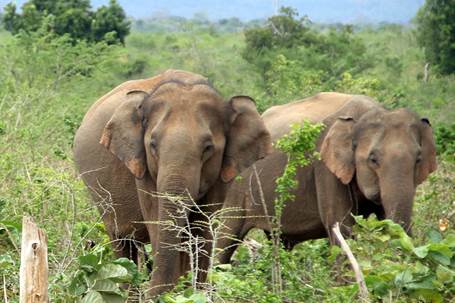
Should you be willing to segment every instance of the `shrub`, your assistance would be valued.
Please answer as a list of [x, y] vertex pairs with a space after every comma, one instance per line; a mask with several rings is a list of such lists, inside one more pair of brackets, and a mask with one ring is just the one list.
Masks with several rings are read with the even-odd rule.
[[102, 6], [94, 12], [91, 9], [89, 0], [73, 0], [69, 1], [65, 0], [52, 1], [30, 0], [23, 4], [21, 14], [17, 14], [15, 4], [9, 3], [5, 8], [5, 12], [2, 20], [5, 28], [13, 34], [18, 34], [20, 31], [31, 32], [37, 31], [42, 25], [44, 21], [49, 23], [48, 30], [60, 36], [67, 34], [74, 40], [78, 40], [82, 39], [95, 42], [104, 41], [110, 44], [117, 43], [124, 43], [125, 37], [129, 34], [130, 24], [126, 17], [125, 13], [116, 0], [110, 0], [109, 6]]
[[427, 60], [437, 66], [441, 73], [448, 74], [455, 72], [455, 0], [426, 0], [424, 5], [420, 9], [417, 14], [415, 20], [417, 24], [417, 35], [419, 43], [425, 50], [425, 56]]

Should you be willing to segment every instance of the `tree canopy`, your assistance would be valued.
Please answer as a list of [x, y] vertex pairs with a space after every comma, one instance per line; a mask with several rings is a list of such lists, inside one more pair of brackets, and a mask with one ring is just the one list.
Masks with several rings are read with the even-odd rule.
[[110, 43], [124, 43], [125, 37], [129, 34], [130, 24], [122, 7], [118, 4], [116, 0], [110, 0], [109, 5], [100, 7], [95, 11], [92, 10], [89, 0], [28, 0], [22, 7], [21, 13], [17, 12], [16, 4], [10, 3], [5, 6], [4, 13], [2, 20], [5, 28], [14, 34], [16, 34], [22, 31], [28, 32], [35, 31], [42, 26], [45, 21], [48, 22], [49, 30], [54, 32], [58, 35], [68, 34], [72, 38], [76, 40], [99, 41], [104, 40]]
[[417, 35], [419, 43], [425, 50], [425, 58], [431, 63], [436, 65], [441, 73], [446, 74], [450, 74], [455, 72], [455, 0], [426, 0], [425, 5], [417, 12], [416, 21], [418, 28]]

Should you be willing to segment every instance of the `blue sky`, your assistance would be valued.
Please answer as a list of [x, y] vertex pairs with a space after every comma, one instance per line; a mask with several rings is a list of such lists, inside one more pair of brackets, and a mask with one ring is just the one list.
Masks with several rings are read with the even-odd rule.
[[[229, 0], [223, 1], [215, 0], [118, 0], [130, 17], [142, 18], [158, 14], [191, 17], [196, 13], [202, 13], [212, 20], [237, 16], [244, 20], [259, 18], [265, 18], [273, 14], [276, 6], [291, 6], [297, 9], [301, 15], [308, 15], [311, 20], [318, 22], [342, 22], [346, 23], [367, 22], [379, 22], [383, 21], [404, 23], [409, 21], [416, 13], [419, 7], [423, 4], [425, 0]], [[96, 7], [109, 2], [108, 0], [92, 0], [92, 5]], [[0, 0], [0, 8], [12, 1], [6, 0]], [[14, 2], [20, 7], [26, 0], [15, 0]]]

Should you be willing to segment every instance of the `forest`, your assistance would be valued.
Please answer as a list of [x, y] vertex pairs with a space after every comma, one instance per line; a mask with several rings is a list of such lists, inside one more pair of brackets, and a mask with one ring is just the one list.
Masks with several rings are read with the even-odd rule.
[[[453, 1], [428, 0], [410, 24], [319, 24], [290, 7], [282, 7], [279, 13], [267, 19], [247, 22], [234, 18], [213, 21], [197, 15], [193, 18], [172, 17], [129, 20], [115, 0], [97, 10], [90, 10], [90, 1], [72, 0], [74, 7], [62, 5], [51, 7], [49, 3], [66, 2], [29, 0], [19, 13], [12, 5], [3, 10], [0, 34], [0, 228], [0, 291], [3, 302], [19, 302], [19, 276], [22, 217], [29, 214], [48, 236], [49, 302], [146, 302], [143, 296], [149, 280], [149, 269], [145, 260], [138, 267], [130, 260], [116, 257], [97, 208], [92, 202], [73, 161], [73, 144], [75, 133], [89, 107], [100, 97], [127, 80], [149, 78], [171, 68], [189, 71], [205, 76], [226, 99], [235, 95], [247, 95], [253, 98], [260, 113], [272, 106], [330, 91], [371, 96], [389, 109], [408, 108], [431, 121], [437, 149], [438, 168], [417, 189], [413, 205], [412, 238], [398, 225], [389, 220], [356, 217], [352, 237], [347, 240], [362, 270], [369, 293], [368, 302], [453, 302], [455, 298], [455, 21]], [[258, 230], [252, 230], [234, 255], [232, 264], [214, 264], [209, 273], [208, 286], [195, 287], [191, 272], [181, 278], [174, 289], [161, 295], [156, 302], [177, 303], [233, 302], [362, 302], [352, 269], [345, 257], [341, 266], [335, 265], [344, 253], [338, 246], [330, 246], [328, 239], [310, 240], [299, 244], [292, 250], [278, 249], [282, 283], [278, 292], [273, 285], [274, 243]], [[145, 243], [144, 251], [150, 255], [153, 247]]]

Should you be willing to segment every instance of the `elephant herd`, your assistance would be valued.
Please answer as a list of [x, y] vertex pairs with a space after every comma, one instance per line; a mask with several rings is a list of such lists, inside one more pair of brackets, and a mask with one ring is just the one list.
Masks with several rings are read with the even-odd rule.
[[[141, 244], [151, 243], [153, 251], [153, 265], [148, 296], [152, 297], [170, 289], [189, 268], [188, 255], [171, 248], [183, 241], [177, 229], [164, 228], [159, 222], [170, 222], [183, 228], [189, 222], [200, 220], [197, 213], [184, 209], [184, 215], [170, 196], [178, 195], [197, 204], [207, 212], [213, 212], [223, 207], [232, 208], [233, 215], [226, 218], [224, 230], [233, 237], [218, 239], [216, 246], [222, 251], [219, 257], [221, 263], [229, 262], [237, 243], [254, 227], [270, 232], [263, 205], [258, 202], [262, 195], [269, 215], [274, 213], [275, 181], [282, 173], [287, 162], [287, 156], [273, 148], [273, 143], [289, 131], [291, 124], [307, 120], [325, 125], [317, 143], [320, 159], [297, 171], [298, 187], [295, 191], [295, 201], [287, 203], [282, 215], [282, 239], [289, 249], [301, 241], [327, 237], [332, 244], [337, 244], [330, 228], [337, 222], [341, 223], [343, 233], [348, 236], [353, 222], [351, 213], [367, 216], [374, 213], [380, 218], [389, 218], [400, 224], [410, 233], [412, 208], [416, 186], [424, 181], [436, 168], [436, 152], [430, 122], [406, 109], [387, 110], [368, 96], [334, 93], [322, 93], [299, 101], [272, 107], [260, 115], [253, 99], [247, 96], [233, 96], [227, 103], [205, 77], [185, 71], [169, 70], [152, 78], [125, 82], [102, 97], [88, 110], [75, 136], [74, 155], [79, 172], [102, 216], [104, 224], [118, 256], [131, 258], [136, 262]], [[209, 268], [209, 258], [200, 255], [199, 268]], [[207, 230], [197, 229], [201, 236], [208, 237]], [[205, 273], [201, 270], [198, 279], [205, 280]], [[205, 249], [211, 249], [207, 241]]]

